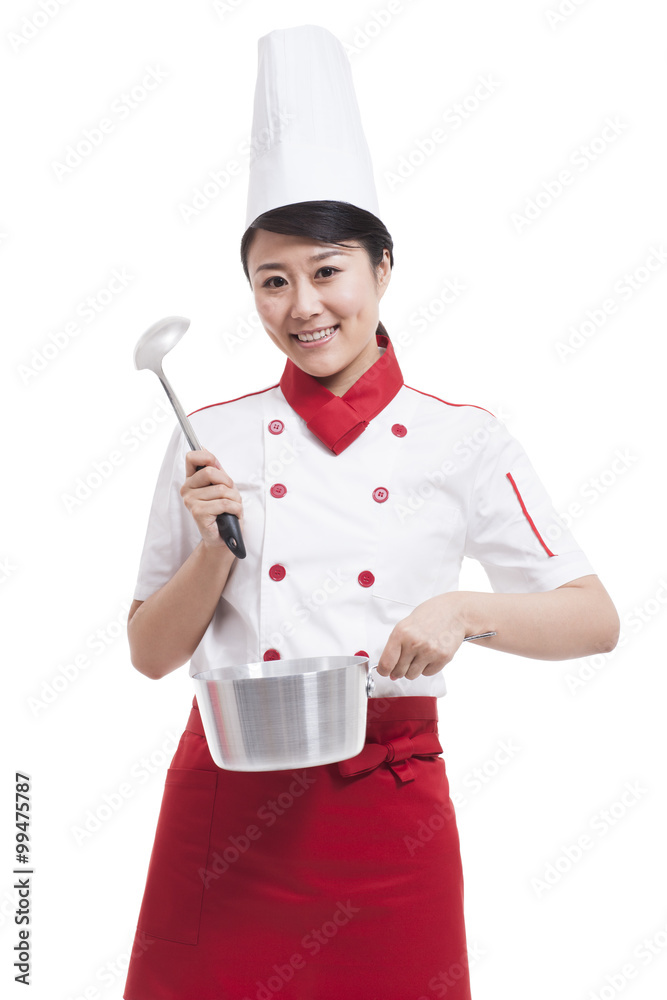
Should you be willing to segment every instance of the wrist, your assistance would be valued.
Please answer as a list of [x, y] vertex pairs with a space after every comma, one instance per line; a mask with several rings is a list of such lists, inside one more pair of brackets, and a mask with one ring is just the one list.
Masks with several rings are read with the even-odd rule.
[[208, 543], [202, 538], [199, 545], [199, 550], [200, 558], [205, 565], [213, 567], [220, 566], [227, 566], [234, 562], [237, 558], [222, 539], [216, 542]]
[[484, 599], [486, 594], [469, 591], [453, 591], [439, 596], [444, 600], [448, 616], [462, 631], [464, 636], [473, 635], [488, 631], [495, 630], [494, 624], [490, 623], [489, 610]]

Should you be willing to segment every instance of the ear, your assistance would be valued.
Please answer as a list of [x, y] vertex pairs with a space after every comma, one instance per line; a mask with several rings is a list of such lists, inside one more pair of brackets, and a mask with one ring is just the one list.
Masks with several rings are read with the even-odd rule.
[[383, 296], [390, 282], [392, 272], [390, 258], [388, 249], [386, 247], [383, 252], [383, 259], [377, 269], [378, 289], [379, 299]]

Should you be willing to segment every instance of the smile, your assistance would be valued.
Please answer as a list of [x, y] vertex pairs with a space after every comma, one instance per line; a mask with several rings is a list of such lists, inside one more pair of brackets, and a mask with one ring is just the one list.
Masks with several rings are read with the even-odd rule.
[[334, 338], [340, 325], [336, 325], [311, 334], [296, 334], [290, 335], [295, 339], [304, 347], [313, 347], [316, 345], [328, 342]]

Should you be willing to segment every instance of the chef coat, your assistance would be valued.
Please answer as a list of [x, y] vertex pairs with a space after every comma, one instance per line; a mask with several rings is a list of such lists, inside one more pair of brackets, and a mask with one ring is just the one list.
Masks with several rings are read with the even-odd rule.
[[[388, 334], [375, 333], [381, 357], [339, 398], [288, 358], [280, 382], [255, 392], [198, 409], [188, 416], [202, 445], [215, 455], [243, 497], [245, 560], [235, 560], [211, 621], [190, 660], [190, 675], [219, 666], [306, 656], [362, 655], [377, 663], [394, 626], [424, 600], [456, 589], [464, 555], [480, 561], [495, 592], [536, 592], [549, 590], [595, 571], [570, 532], [562, 527], [548, 495], [521, 445], [494, 415], [478, 405], [452, 403], [406, 385]], [[155, 489], [133, 598], [144, 601], [170, 579], [202, 539], [180, 493], [189, 446], [178, 424], [170, 438]], [[447, 692], [442, 670], [432, 675], [394, 681], [377, 676], [374, 697], [414, 695], [442, 696]]]

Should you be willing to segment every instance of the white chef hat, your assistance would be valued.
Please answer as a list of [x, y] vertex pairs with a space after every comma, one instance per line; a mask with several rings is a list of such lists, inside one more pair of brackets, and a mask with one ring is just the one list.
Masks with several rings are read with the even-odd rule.
[[274, 30], [258, 39], [258, 68], [251, 135], [250, 168], [246, 220], [246, 229], [262, 213], [283, 205], [314, 200], [332, 200], [348, 202], [380, 217], [370, 152], [363, 131], [351, 73], [350, 61], [340, 41], [323, 26], [309, 25]]

